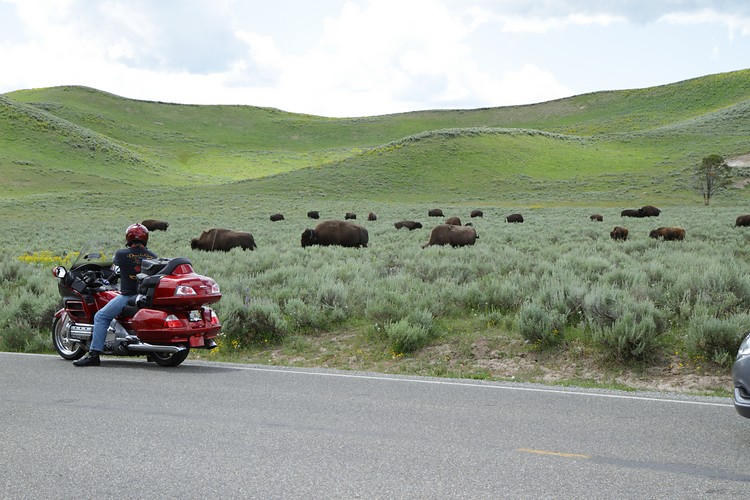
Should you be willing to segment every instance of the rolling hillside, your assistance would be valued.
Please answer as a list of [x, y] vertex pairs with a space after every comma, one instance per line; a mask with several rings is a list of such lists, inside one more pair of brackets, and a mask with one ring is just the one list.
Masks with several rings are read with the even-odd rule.
[[[628, 200], [636, 196], [679, 202], [692, 198], [688, 172], [706, 154], [720, 154], [728, 158], [750, 152], [750, 69], [645, 89], [598, 92], [533, 105], [467, 110], [429, 111], [346, 119], [320, 117], [249, 106], [197, 106], [133, 100], [85, 87], [62, 87], [17, 91], [0, 96], [0, 174], [6, 187], [0, 198], [70, 190], [109, 191], [126, 187], [213, 186], [217, 192], [250, 192], [282, 196], [336, 196], [379, 200], [470, 201], [476, 204]], [[727, 199], [743, 199], [741, 190], [735, 190]]]

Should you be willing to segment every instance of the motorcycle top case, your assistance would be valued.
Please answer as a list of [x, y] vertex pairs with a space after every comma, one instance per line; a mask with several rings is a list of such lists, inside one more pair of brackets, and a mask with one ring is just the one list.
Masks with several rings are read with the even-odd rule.
[[210, 278], [195, 273], [188, 258], [181, 257], [171, 259], [144, 259], [141, 264], [141, 272], [138, 276], [139, 282], [139, 293], [146, 296], [146, 305], [150, 307], [166, 306], [188, 308], [196, 308], [202, 305], [218, 302], [222, 296], [215, 281]]

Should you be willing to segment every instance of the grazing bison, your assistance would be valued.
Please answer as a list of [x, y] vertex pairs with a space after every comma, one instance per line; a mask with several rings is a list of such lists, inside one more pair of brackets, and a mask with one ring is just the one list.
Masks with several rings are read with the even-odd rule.
[[460, 218], [455, 216], [447, 219], [446, 220], [444, 223], [444, 224], [455, 225], [462, 225]]
[[443, 217], [444, 215], [442, 210], [440, 209], [430, 209], [428, 212], [428, 216], [433, 217]]
[[319, 219], [320, 216], [318, 211], [308, 211], [307, 213], [307, 217], [313, 219]]
[[337, 245], [345, 247], [367, 247], [368, 241], [368, 232], [364, 227], [347, 221], [331, 220], [319, 223], [314, 229], [305, 229], [301, 236], [301, 246], [304, 247], [315, 245], [327, 246], [332, 245]]
[[600, 214], [593, 214], [590, 216], [590, 220], [599, 222], [603, 221], [603, 216]]
[[140, 223], [144, 226], [150, 231], [154, 231], [158, 230], [165, 231], [167, 230], [169, 225], [168, 222], [159, 220], [147, 219], [149, 220], [144, 220]]
[[270, 220], [276, 222], [274, 221], [278, 221], [285, 220], [283, 215], [279, 213], [278, 213], [270, 216]]
[[475, 217], [483, 217], [483, 211], [479, 210], [472, 210], [470, 214], [470, 217], [474, 218]]
[[750, 215], [741, 215], [736, 218], [735, 227], [746, 227], [750, 226]]
[[432, 245], [450, 245], [453, 247], [473, 245], [478, 237], [475, 229], [470, 226], [462, 226], [446, 224], [439, 224], [432, 229], [428, 243], [424, 244], [421, 248], [425, 248]]
[[639, 215], [641, 217], [659, 217], [661, 210], [654, 206], [647, 205], [642, 207], [638, 209]]
[[356, 214], [351, 212], [347, 212], [345, 215], [345, 219], [348, 220], [352, 220], [356, 219]]
[[403, 227], [407, 228], [410, 231], [421, 228], [424, 226], [419, 222], [412, 221], [408, 220], [403, 220], [405, 221], [401, 221], [394, 223], [394, 227], [397, 229], [401, 229]]
[[253, 237], [250, 233], [218, 228], [213, 228], [204, 231], [199, 237], [191, 239], [191, 248], [206, 251], [228, 251], [233, 248], [238, 247], [244, 250], [252, 250], [257, 248]]
[[684, 240], [685, 234], [685, 229], [681, 228], [673, 227], [660, 227], [653, 230], [649, 233], [649, 237], [656, 239], [661, 238], [665, 241], [680, 241]]
[[522, 215], [517, 213], [516, 214], [512, 214], [506, 217], [506, 222], [511, 223], [520, 223], [524, 222], [524, 219]]
[[377, 217], [375, 213], [371, 212], [368, 215], [368, 221], [376, 221], [377, 219]]
[[620, 226], [616, 226], [610, 233], [610, 237], [614, 240], [623, 240], [623, 241], [627, 240], [628, 234], [628, 229]]
[[639, 209], [626, 209], [621, 211], [621, 217], [642, 217], [641, 213], [640, 213]]

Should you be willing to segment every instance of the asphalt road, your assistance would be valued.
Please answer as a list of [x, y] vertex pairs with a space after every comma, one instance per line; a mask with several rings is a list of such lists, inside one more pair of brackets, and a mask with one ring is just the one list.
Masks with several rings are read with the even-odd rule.
[[633, 393], [466, 380], [387, 376], [355, 372], [297, 369], [187, 361], [177, 368], [160, 368], [141, 359], [104, 358], [99, 368], [77, 368], [56, 356], [0, 353], [0, 498], [314, 498], [329, 499], [342, 498], [740, 498], [750, 493], [750, 421], [737, 415], [729, 398], [688, 397], [661, 393]]

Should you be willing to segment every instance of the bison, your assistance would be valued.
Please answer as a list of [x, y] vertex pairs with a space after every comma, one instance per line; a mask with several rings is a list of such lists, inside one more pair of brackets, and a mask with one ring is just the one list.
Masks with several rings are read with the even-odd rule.
[[319, 212], [317, 211], [308, 211], [307, 213], [307, 217], [313, 219], [319, 219], [320, 217]]
[[356, 214], [351, 212], [347, 212], [345, 215], [345, 219], [348, 220], [355, 220], [356, 218]]
[[453, 247], [473, 245], [478, 237], [475, 229], [470, 226], [460, 226], [448, 224], [439, 224], [432, 229], [428, 243], [424, 244], [422, 248], [434, 245], [450, 245]]
[[654, 206], [647, 205], [642, 207], [638, 209], [639, 215], [641, 217], [659, 217], [661, 210]]
[[251, 250], [258, 248], [251, 233], [219, 228], [213, 228], [203, 231], [200, 237], [191, 239], [191, 248], [206, 251], [228, 251], [233, 248], [238, 247], [244, 250]]
[[590, 220], [599, 222], [603, 221], [603, 216], [600, 214], [593, 214], [590, 216]]
[[433, 217], [443, 217], [444, 215], [442, 210], [440, 209], [430, 209], [428, 212], [428, 216]]
[[505, 218], [507, 223], [523, 223], [524, 221], [522, 214], [517, 213], [509, 215]]
[[403, 227], [407, 228], [410, 231], [421, 228], [424, 226], [419, 222], [407, 220], [397, 222], [393, 224], [396, 229], [400, 229]]
[[368, 241], [368, 232], [364, 227], [347, 221], [329, 220], [317, 224], [314, 229], [305, 229], [301, 236], [301, 246], [305, 247], [313, 245], [319, 245], [323, 246], [336, 245], [346, 247], [367, 247]]
[[459, 217], [454, 216], [447, 219], [446, 220], [444, 223], [444, 224], [455, 225], [462, 225], [461, 221]]
[[637, 209], [623, 209], [621, 213], [621, 217], [642, 217], [641, 212]]
[[649, 237], [656, 239], [661, 238], [665, 241], [683, 241], [686, 233], [685, 229], [676, 227], [660, 227], [653, 230], [649, 233]]
[[470, 214], [470, 217], [474, 218], [475, 217], [483, 217], [483, 211], [479, 210], [472, 210]]
[[270, 220], [274, 222], [278, 221], [285, 220], [283, 215], [279, 213], [278, 213], [270, 216]]
[[169, 223], [165, 221], [149, 219], [141, 221], [141, 224], [146, 227], [150, 231], [154, 231], [158, 230], [165, 231], [168, 229]]
[[623, 241], [627, 240], [628, 234], [628, 229], [624, 227], [616, 226], [610, 233], [610, 237], [614, 240], [623, 240]]
[[736, 218], [735, 227], [746, 227], [750, 226], [750, 215], [741, 215]]
[[371, 212], [368, 215], [368, 221], [375, 221], [377, 220], [377, 216], [375, 213]]

